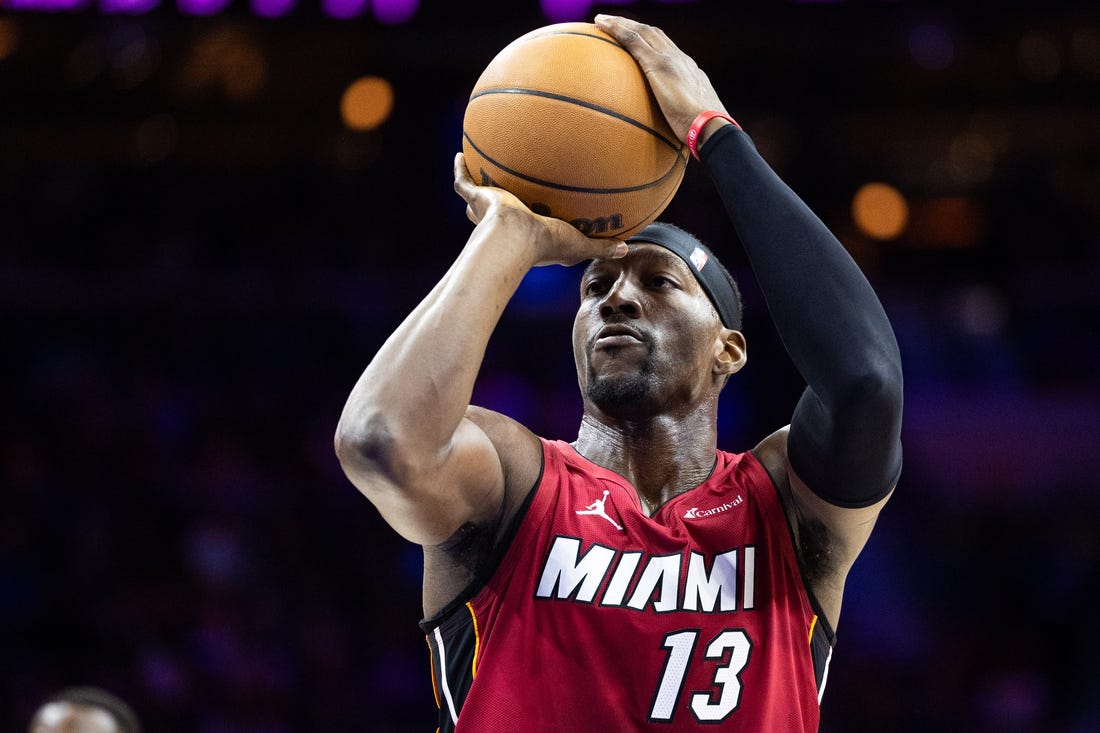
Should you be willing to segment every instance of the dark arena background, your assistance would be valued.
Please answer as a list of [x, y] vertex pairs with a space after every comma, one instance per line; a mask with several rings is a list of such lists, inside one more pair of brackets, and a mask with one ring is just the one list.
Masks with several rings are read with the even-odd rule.
[[[0, 0], [0, 730], [22, 731], [42, 698], [69, 684], [98, 684], [128, 699], [152, 732], [433, 731], [435, 710], [419, 610], [420, 551], [394, 534], [343, 476], [332, 451], [332, 434], [346, 394], [384, 338], [442, 274], [471, 231], [450, 176], [466, 98], [480, 71], [506, 42], [541, 25], [614, 11], [660, 26], [700, 63], [767, 159], [834, 229], [876, 286], [897, 330], [906, 368], [905, 473], [850, 581], [823, 707], [823, 732], [1083, 733], [1100, 730], [1100, 639], [1094, 624], [1100, 550], [1100, 6], [1095, 3], [669, 2], [330, 0]], [[569, 342], [576, 272], [556, 267], [531, 272], [503, 319], [474, 397], [549, 436], [573, 439], [580, 413]], [[740, 451], [787, 421], [801, 388], [707, 176], [695, 162], [664, 218], [691, 228], [722, 253], [745, 289], [750, 363], [724, 392], [719, 445]]]

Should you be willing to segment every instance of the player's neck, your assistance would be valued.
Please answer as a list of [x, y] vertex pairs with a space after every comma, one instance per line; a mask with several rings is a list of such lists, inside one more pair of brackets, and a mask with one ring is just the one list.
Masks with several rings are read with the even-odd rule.
[[574, 447], [583, 456], [594, 463], [617, 473], [632, 484], [650, 515], [667, 500], [702, 483], [712, 474], [716, 458], [716, 425], [713, 415], [699, 416], [704, 419], [687, 420], [657, 417], [641, 422], [635, 421], [628, 422], [604, 420], [587, 413], [583, 417]]

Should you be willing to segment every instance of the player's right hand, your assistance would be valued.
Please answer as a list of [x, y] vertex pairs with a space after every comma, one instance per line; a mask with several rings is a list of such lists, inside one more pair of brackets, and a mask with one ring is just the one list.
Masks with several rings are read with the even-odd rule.
[[454, 190], [467, 202], [466, 215], [476, 225], [493, 218], [501, 220], [506, 226], [515, 227], [518, 236], [534, 247], [534, 260], [531, 266], [552, 264], [571, 265], [590, 259], [611, 259], [625, 256], [628, 246], [619, 240], [587, 237], [570, 224], [560, 219], [536, 214], [513, 194], [502, 188], [478, 185], [472, 179], [466, 167], [462, 152], [456, 155], [454, 163]]
[[702, 111], [715, 110], [728, 114], [706, 73], [659, 28], [622, 17], [602, 14], [595, 17], [595, 24], [622, 44], [627, 51], [633, 55], [645, 74], [650, 87], [670, 126], [680, 140], [684, 140], [694, 120]]

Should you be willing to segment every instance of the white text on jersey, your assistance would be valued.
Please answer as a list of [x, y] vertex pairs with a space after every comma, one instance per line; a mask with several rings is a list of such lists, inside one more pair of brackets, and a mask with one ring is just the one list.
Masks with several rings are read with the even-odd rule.
[[645, 611], [650, 607], [657, 612], [683, 610], [711, 613], [754, 609], [755, 603], [755, 573], [756, 547], [750, 545], [720, 553], [711, 558], [693, 551], [668, 555], [645, 556], [643, 552], [623, 551], [596, 544], [580, 555], [581, 539], [557, 535], [546, 557], [535, 598], [568, 600]]

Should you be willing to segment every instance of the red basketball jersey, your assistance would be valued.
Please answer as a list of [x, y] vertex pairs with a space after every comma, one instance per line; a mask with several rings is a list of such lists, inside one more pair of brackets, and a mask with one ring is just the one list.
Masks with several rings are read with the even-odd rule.
[[423, 626], [428, 638], [441, 731], [462, 733], [598, 731], [716, 731], [751, 731], [755, 733], [806, 733], [819, 729], [819, 704], [833, 642], [832, 631], [820, 620], [801, 578], [788, 525], [774, 484], [754, 455], [718, 452], [715, 470], [705, 483], [668, 501], [651, 517], [645, 516], [635, 490], [624, 478], [583, 458], [568, 443], [543, 441], [544, 470], [494, 567], [469, 592]]

